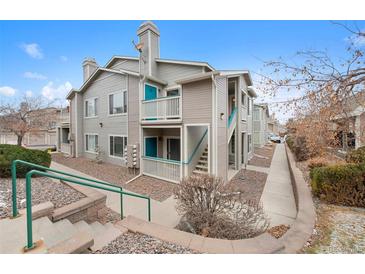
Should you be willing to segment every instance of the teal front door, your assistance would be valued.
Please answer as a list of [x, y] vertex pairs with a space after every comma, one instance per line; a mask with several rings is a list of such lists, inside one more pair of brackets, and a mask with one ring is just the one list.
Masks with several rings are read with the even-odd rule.
[[152, 100], [157, 99], [157, 88], [153, 86], [146, 84], [145, 87], [144, 100]]
[[145, 140], [145, 156], [152, 157], [157, 157], [157, 137], [146, 137]]

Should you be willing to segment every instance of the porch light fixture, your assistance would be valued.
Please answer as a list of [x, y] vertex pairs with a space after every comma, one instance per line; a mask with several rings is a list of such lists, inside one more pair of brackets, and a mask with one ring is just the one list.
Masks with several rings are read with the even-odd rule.
[[220, 119], [223, 120], [224, 118], [224, 113], [220, 113]]
[[101, 122], [100, 121], [99, 125], [102, 129], [103, 126], [103, 123]]

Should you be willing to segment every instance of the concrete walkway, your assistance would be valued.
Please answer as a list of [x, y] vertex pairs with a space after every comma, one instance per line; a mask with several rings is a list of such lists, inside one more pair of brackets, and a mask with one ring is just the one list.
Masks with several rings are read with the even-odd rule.
[[271, 164], [268, 174], [267, 180], [262, 194], [261, 201], [263, 204], [264, 210], [270, 218], [270, 225], [271, 227], [282, 224], [291, 225], [295, 220], [297, 213], [295, 201], [287, 159], [285, 151], [285, 144], [278, 144], [276, 147]]
[[[165, 200], [166, 201], [161, 202], [151, 199], [151, 221], [155, 223], [169, 227], [175, 227], [178, 223], [180, 218], [177, 213], [175, 209], [176, 201], [172, 196]], [[148, 210], [147, 204], [147, 200], [124, 195], [123, 201], [124, 211], [124, 216], [132, 215], [142, 219], [147, 220], [148, 216], [147, 214]], [[120, 194], [108, 191], [96, 189], [103, 193], [107, 196], [106, 205], [113, 210], [118, 213], [120, 213]], [[51, 168], [92, 179], [98, 180], [98, 179], [83, 173], [79, 171], [60, 164], [52, 161]]]

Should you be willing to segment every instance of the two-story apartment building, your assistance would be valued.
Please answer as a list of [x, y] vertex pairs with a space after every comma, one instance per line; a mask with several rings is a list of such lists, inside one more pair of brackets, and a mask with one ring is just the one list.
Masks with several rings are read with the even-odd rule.
[[138, 28], [139, 43], [136, 47], [139, 51], [139, 57], [114, 56], [104, 67], [99, 66], [91, 57], [83, 61], [84, 83], [78, 90], [71, 90], [67, 97], [70, 102], [69, 152], [72, 156], [94, 158], [96, 151], [102, 152], [104, 161], [120, 165], [135, 166], [140, 168], [140, 173], [173, 182], [179, 182], [181, 178], [193, 174], [210, 173], [228, 180], [252, 157], [253, 150], [252, 123], [253, 101], [256, 96], [249, 72], [245, 70], [235, 71], [218, 71], [206, 62], [171, 60], [160, 57], [160, 32], [154, 23], [147, 21]]
[[254, 104], [253, 117], [253, 142], [255, 147], [262, 147], [266, 144], [267, 144], [269, 140], [268, 138], [269, 132], [268, 128], [270, 115], [269, 114], [269, 109], [268, 104], [263, 103], [265, 104]]

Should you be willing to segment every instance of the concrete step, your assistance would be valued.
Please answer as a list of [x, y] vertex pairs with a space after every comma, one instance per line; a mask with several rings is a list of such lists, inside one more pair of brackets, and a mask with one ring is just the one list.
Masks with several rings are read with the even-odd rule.
[[64, 240], [65, 240], [72, 237], [77, 231], [77, 230], [71, 222], [67, 219], [64, 219], [55, 223], [54, 224], [55, 228], [64, 236]]
[[200, 175], [205, 174], [207, 174], [207, 172], [199, 170], [194, 170], [193, 173], [194, 174]]
[[199, 169], [206, 171], [208, 170], [208, 167], [204, 165], [196, 165], [196, 168]]
[[92, 235], [95, 236], [96, 236], [105, 232], [106, 228], [101, 224], [98, 222], [93, 222], [90, 226], [92, 230]]
[[206, 160], [200, 160], [199, 159], [198, 164], [207, 165], [208, 163], [208, 161]]
[[82, 232], [86, 232], [90, 234], [91, 235], [93, 235], [93, 231], [89, 224], [84, 221], [80, 221], [78, 222], [74, 224], [73, 224], [77, 231]]
[[108, 223], [107, 224], [103, 226], [105, 230], [104, 232], [99, 234], [96, 236], [94, 236], [94, 245], [89, 248], [93, 251], [96, 251], [101, 249], [105, 246], [107, 245], [118, 237], [124, 233], [119, 229], [113, 226], [112, 224]]

